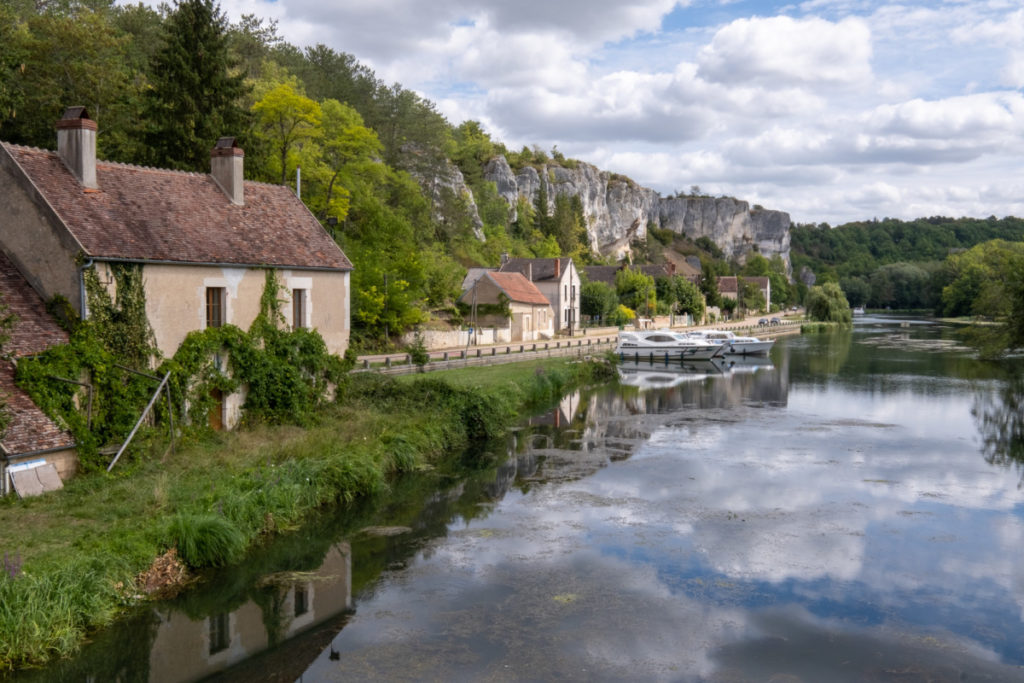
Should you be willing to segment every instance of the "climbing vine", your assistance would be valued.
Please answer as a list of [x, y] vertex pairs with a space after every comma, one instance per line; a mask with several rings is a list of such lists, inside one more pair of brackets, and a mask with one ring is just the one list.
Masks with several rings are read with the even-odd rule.
[[[143, 371], [158, 354], [145, 312], [145, 298], [140, 267], [112, 268], [117, 286], [117, 301], [112, 301], [93, 269], [85, 272], [90, 319], [75, 326], [69, 344], [53, 347], [41, 355], [20, 361], [16, 379], [46, 414], [74, 434], [85, 469], [107, 462], [97, 454], [102, 446], [123, 442], [157, 386], [153, 378], [170, 373], [168, 384], [175, 414], [169, 416], [166, 402], [160, 401], [154, 410], [151, 430], [163, 430], [172, 418], [176, 427], [195, 435], [209, 429], [208, 417], [215, 404], [214, 390], [229, 395], [245, 387], [244, 423], [308, 423], [329, 390], [353, 364], [329, 353], [321, 336], [314, 330], [283, 330], [281, 286], [275, 271], [267, 269], [260, 313], [247, 332], [231, 324], [190, 332], [172, 358], [164, 359], [149, 378], [126, 370], [123, 366]], [[84, 390], [75, 381], [93, 385], [91, 427]]]

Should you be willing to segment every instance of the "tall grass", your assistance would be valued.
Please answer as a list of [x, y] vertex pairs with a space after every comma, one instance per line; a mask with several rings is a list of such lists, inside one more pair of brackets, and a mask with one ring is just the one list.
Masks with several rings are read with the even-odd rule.
[[24, 559], [23, 571], [0, 573], [0, 670], [38, 664], [73, 652], [90, 631], [109, 623], [134, 593], [133, 579], [167, 548], [176, 547], [183, 562], [195, 569], [236, 564], [263, 535], [294, 529], [324, 505], [345, 504], [387, 492], [392, 476], [427, 468], [448, 453], [465, 450], [468, 444], [501, 435], [523, 407], [539, 407], [559, 398], [571, 385], [591, 380], [607, 369], [551, 362], [513, 370], [507, 368], [484, 384], [477, 375], [453, 383], [438, 375], [400, 380], [368, 373], [348, 377], [339, 388], [337, 402], [318, 413], [315, 426], [266, 428], [211, 438], [163, 460], [155, 457], [109, 475], [94, 472], [69, 482], [63, 491], [26, 501], [0, 501], [0, 551], [18, 551]]

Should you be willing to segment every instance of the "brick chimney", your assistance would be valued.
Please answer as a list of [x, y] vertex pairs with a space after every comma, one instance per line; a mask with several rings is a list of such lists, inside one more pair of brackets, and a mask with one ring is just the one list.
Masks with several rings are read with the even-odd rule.
[[98, 128], [96, 122], [92, 120], [83, 106], [67, 107], [62, 117], [56, 124], [58, 154], [65, 165], [85, 188], [98, 189], [96, 175], [96, 139]]
[[237, 144], [234, 137], [221, 137], [217, 142], [211, 152], [211, 174], [214, 180], [231, 201], [237, 205], [244, 205], [244, 188], [243, 184], [244, 152]]

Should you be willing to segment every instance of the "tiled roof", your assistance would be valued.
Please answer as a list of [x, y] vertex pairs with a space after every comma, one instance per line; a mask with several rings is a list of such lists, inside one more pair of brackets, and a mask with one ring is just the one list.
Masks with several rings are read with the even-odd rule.
[[519, 272], [525, 276], [528, 272], [532, 272], [532, 282], [561, 278], [572, 262], [571, 258], [511, 258], [499, 268], [500, 272]]
[[615, 275], [620, 268], [619, 266], [584, 266], [583, 268], [588, 280], [592, 282], [603, 282], [614, 287], [615, 283]]
[[68, 342], [68, 335], [45, 310], [45, 305], [41, 298], [24, 279], [5, 253], [0, 250], [0, 294], [9, 311], [17, 316], [17, 321], [10, 333], [10, 339], [4, 346], [5, 351], [17, 357], [39, 353], [54, 345]]
[[291, 190], [284, 186], [244, 182], [244, 206], [234, 205], [209, 175], [157, 169], [99, 161], [95, 164], [98, 190], [85, 190], [53, 151], [0, 143], [28, 176], [82, 246], [87, 257], [131, 260], [228, 264], [345, 270], [353, 267], [346, 256]]
[[464, 292], [470, 289], [485, 273], [493, 271], [495, 269], [487, 268], [474, 267], [468, 269], [462, 284], [461, 290]]
[[734, 294], [738, 292], [738, 284], [736, 276], [719, 276], [717, 283], [718, 289], [720, 293], [732, 293]]
[[490, 272], [484, 276], [491, 278], [508, 297], [511, 302], [544, 305], [550, 305], [548, 299], [538, 290], [536, 286], [521, 274], [516, 272], [512, 273]]
[[[68, 342], [67, 333], [46, 313], [43, 301], [21, 276], [4, 253], [0, 251], [0, 295], [11, 311], [18, 316], [5, 349], [17, 357], [42, 352], [51, 345]], [[69, 433], [57, 427], [14, 382], [14, 365], [9, 361], [0, 361], [0, 392], [6, 400], [6, 410], [12, 419], [0, 443], [4, 453], [11, 455], [53, 449], [74, 447], [74, 442]]]

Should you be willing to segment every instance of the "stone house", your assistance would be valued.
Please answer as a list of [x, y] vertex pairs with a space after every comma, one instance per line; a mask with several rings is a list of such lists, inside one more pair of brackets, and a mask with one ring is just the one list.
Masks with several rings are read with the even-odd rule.
[[520, 273], [487, 271], [481, 274], [462, 295], [458, 301], [470, 307], [468, 320], [479, 327], [496, 327], [500, 333], [504, 327], [505, 333], [497, 336], [507, 336], [508, 341], [534, 341], [540, 338], [551, 338], [554, 334], [554, 315], [549, 301], [532, 282]]
[[538, 290], [547, 298], [555, 315], [554, 332], [571, 334], [578, 330], [580, 318], [580, 275], [571, 258], [509, 258], [504, 254], [498, 271], [504, 273], [518, 272], [535, 285]]
[[[146, 312], [159, 352], [171, 357], [189, 332], [230, 323], [247, 330], [258, 314], [267, 269], [273, 269], [285, 290], [284, 315], [291, 326], [317, 329], [331, 353], [344, 354], [350, 331], [350, 261], [316, 219], [287, 187], [243, 180], [244, 153], [231, 138], [221, 138], [211, 152], [211, 173], [197, 174], [96, 160], [97, 126], [84, 107], [72, 107], [57, 124], [57, 152], [0, 142], [0, 216], [0, 246], [27, 281], [46, 300], [61, 294], [83, 318], [88, 317], [84, 271], [93, 268], [112, 296], [116, 290], [112, 268], [122, 263], [141, 266]], [[242, 397], [237, 394], [225, 398], [220, 412], [223, 425], [231, 427], [239, 420]]]
[[739, 284], [743, 281], [754, 283], [763, 296], [766, 304], [765, 312], [770, 311], [771, 299], [771, 290], [770, 279], [766, 277], [730, 276], [720, 276], [718, 279], [718, 287], [720, 295], [735, 301], [738, 300]]
[[0, 389], [10, 421], [0, 440], [0, 496], [8, 494], [16, 487], [20, 495], [25, 496], [60, 486], [61, 480], [68, 478], [76, 471], [78, 461], [74, 441], [70, 433], [50, 420], [14, 382], [16, 364], [19, 359], [43, 352], [51, 346], [68, 342], [68, 335], [46, 311], [44, 302], [25, 280], [6, 256], [0, 251], [0, 297], [16, 319], [3, 350], [10, 357], [0, 360]]

